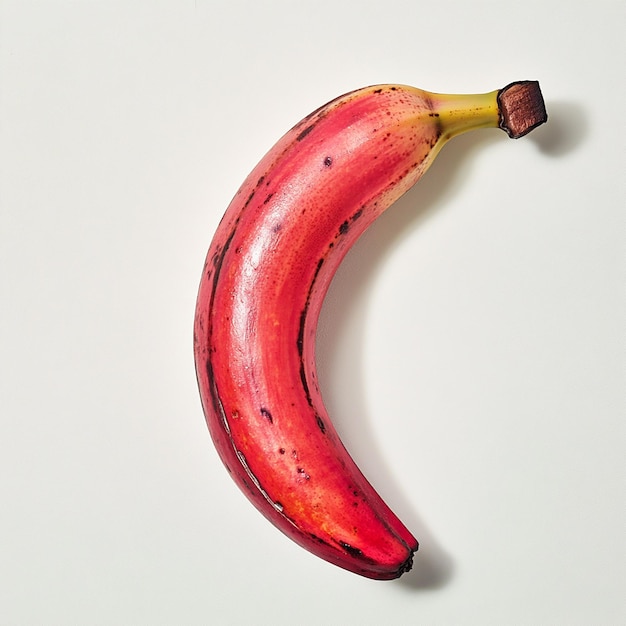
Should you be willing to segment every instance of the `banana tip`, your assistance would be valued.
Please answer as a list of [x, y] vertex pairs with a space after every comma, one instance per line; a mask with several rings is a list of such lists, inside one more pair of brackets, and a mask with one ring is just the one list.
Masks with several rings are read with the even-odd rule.
[[415, 547], [410, 547], [410, 552], [406, 560], [402, 563], [397, 572], [394, 578], [399, 578], [404, 574], [412, 570], [414, 557], [419, 548], [419, 544], [415, 541]]
[[499, 91], [497, 98], [500, 116], [499, 126], [512, 138], [517, 139], [527, 134], [540, 125], [547, 121], [547, 114], [543, 97], [537, 81], [518, 81], [509, 84]]

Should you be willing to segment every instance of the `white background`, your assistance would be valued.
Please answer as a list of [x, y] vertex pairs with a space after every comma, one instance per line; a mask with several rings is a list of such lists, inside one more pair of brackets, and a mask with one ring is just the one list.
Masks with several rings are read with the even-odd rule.
[[[351, 1], [346, 0], [47, 2], [0, 1], [0, 623], [11, 625], [81, 624], [514, 625], [615, 625], [626, 622], [623, 596], [625, 577], [626, 267], [624, 81], [626, 5], [621, 1], [427, 2], [421, 0]], [[204, 424], [195, 381], [192, 352], [193, 308], [204, 256], [221, 215], [245, 175], [279, 136], [308, 112], [343, 92], [377, 82], [402, 82], [440, 92], [485, 92], [519, 79], [540, 80], [551, 120], [519, 142], [494, 129], [460, 137], [446, 147], [427, 176], [361, 238], [336, 276], [320, 323], [319, 361], [324, 392], [333, 420], [363, 471], [422, 542], [413, 571], [396, 582], [364, 580], [313, 557], [272, 528], [236, 489], [219, 461]]]

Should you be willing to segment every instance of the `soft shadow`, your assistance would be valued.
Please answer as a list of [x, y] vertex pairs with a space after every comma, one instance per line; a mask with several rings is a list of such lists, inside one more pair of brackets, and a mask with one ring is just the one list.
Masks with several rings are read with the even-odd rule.
[[573, 151], [583, 143], [588, 134], [589, 128], [589, 119], [583, 107], [577, 103], [561, 101], [546, 102], [548, 117], [547, 123], [533, 131], [527, 138], [537, 145], [541, 152], [549, 156], [558, 157]]
[[[462, 190], [475, 162], [473, 154], [488, 149], [492, 143], [509, 140], [497, 130], [472, 133], [456, 138], [444, 148], [422, 180], [376, 221], [346, 256], [332, 284], [324, 304], [318, 328], [317, 355], [319, 377], [326, 406], [341, 438], [359, 466], [381, 495], [420, 541], [420, 548], [415, 556], [413, 569], [399, 579], [397, 584], [408, 590], [440, 589], [451, 579], [454, 568], [453, 560], [439, 544], [411, 503], [419, 500], [419, 494], [406, 494], [411, 481], [398, 479], [387, 464], [377, 445], [375, 434], [371, 427], [372, 415], [366, 401], [365, 378], [359, 364], [365, 362], [363, 349], [369, 296], [379, 267], [383, 267], [383, 260], [403, 238], [409, 236], [426, 220]], [[351, 366], [347, 367], [341, 358], [350, 355]]]
[[431, 590], [442, 588], [452, 579], [454, 568], [454, 564], [450, 555], [443, 551], [434, 538], [423, 528], [416, 527], [413, 531], [419, 535], [420, 547], [414, 558], [413, 568], [396, 581], [397, 585], [410, 591]]

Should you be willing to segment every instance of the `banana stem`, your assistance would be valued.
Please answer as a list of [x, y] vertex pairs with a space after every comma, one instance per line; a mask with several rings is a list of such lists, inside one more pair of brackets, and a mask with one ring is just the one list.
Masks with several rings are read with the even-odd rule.
[[547, 114], [543, 97], [537, 81], [520, 81], [511, 83], [499, 91], [497, 99], [500, 113], [500, 121], [499, 126], [512, 138], [518, 138], [527, 134], [535, 128], [547, 121]]
[[501, 128], [512, 138], [522, 137], [547, 120], [546, 107], [537, 81], [520, 81], [509, 84], [502, 89], [483, 94], [451, 95], [432, 94], [433, 110], [441, 124], [443, 138], [448, 139], [468, 131], [483, 128]]

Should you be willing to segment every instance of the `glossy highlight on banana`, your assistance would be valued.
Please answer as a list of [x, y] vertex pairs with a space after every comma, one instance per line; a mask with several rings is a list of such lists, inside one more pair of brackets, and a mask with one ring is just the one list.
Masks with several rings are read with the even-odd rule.
[[322, 303], [335, 272], [348, 250], [375, 219], [418, 181], [449, 138], [480, 128], [500, 128], [516, 139], [548, 119], [537, 81], [521, 81], [488, 93], [472, 95], [442, 95], [402, 85], [376, 85], [347, 93], [312, 112], [284, 135], [249, 174], [228, 207], [210, 245], [200, 283], [194, 321], [194, 352], [197, 378], [204, 413], [213, 442], [231, 477], [258, 510], [276, 527], [308, 551], [344, 569], [372, 579], [395, 579], [411, 569], [418, 541], [382, 499], [356, 465], [340, 439], [324, 406], [316, 372], [315, 334]]

